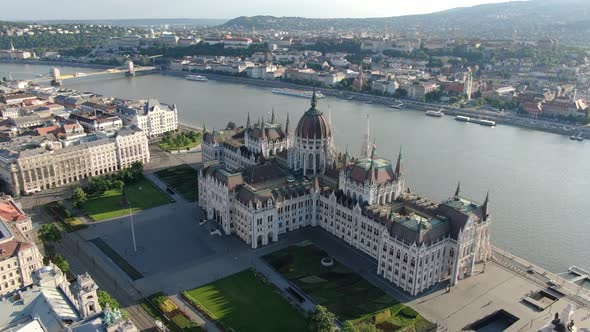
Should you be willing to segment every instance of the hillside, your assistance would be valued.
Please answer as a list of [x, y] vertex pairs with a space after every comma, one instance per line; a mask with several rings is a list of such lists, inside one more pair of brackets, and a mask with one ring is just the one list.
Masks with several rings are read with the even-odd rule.
[[519, 38], [556, 38], [569, 43], [583, 42], [590, 45], [590, 1], [584, 0], [533, 0], [481, 5], [472, 7], [458, 8], [430, 14], [377, 18], [358, 18], [313, 19], [296, 17], [276, 17], [268, 16], [238, 17], [227, 22], [221, 27], [233, 29], [249, 30], [253, 28], [260, 30], [293, 30], [320, 31], [332, 28], [338, 31], [365, 31], [413, 33], [418, 32], [432, 36], [444, 38], [449, 37], [512, 38], [515, 29]]

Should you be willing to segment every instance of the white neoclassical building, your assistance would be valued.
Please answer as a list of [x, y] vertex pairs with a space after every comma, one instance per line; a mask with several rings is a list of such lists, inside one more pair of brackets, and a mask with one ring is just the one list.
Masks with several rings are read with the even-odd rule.
[[135, 126], [127, 126], [108, 134], [98, 133], [69, 146], [64, 146], [63, 142], [50, 135], [39, 137], [27, 136], [15, 137], [10, 141], [0, 143], [0, 177], [5, 183], [9, 192], [15, 195], [23, 193], [32, 193], [73, 182], [89, 177], [113, 172], [130, 166], [135, 161], [146, 163], [150, 160], [148, 140], [144, 132]]
[[[481, 205], [460, 196], [459, 186], [451, 198], [442, 202], [436, 202], [420, 196], [405, 188], [401, 151], [395, 164], [377, 156], [373, 146], [371, 153], [356, 159], [335, 151], [330, 124], [318, 109], [315, 97], [311, 107], [302, 117], [294, 133], [288, 133], [286, 139], [292, 143], [287, 150], [267, 157], [263, 155], [247, 164], [229, 166], [224, 157], [228, 152], [224, 144], [218, 144], [216, 154], [203, 154], [204, 166], [199, 174], [199, 204], [205, 211], [208, 219], [216, 221], [227, 235], [234, 234], [255, 248], [278, 241], [281, 234], [304, 227], [318, 227], [343, 240], [351, 246], [375, 259], [379, 276], [415, 296], [441, 281], [449, 279], [453, 285], [474, 272], [476, 262], [485, 262], [491, 255], [489, 226], [490, 222], [488, 197]], [[240, 146], [245, 151], [250, 151], [247, 146]], [[234, 140], [239, 133], [232, 133]], [[363, 145], [369, 140], [365, 136]]]
[[123, 119], [124, 124], [129, 125], [134, 125], [144, 131], [148, 137], [155, 137], [160, 136], [167, 132], [177, 130], [178, 128], [178, 111], [175, 103], [171, 106], [159, 103], [159, 101], [155, 99], [150, 99], [146, 101], [141, 101], [136, 104], [118, 106], [115, 112], [116, 115]]

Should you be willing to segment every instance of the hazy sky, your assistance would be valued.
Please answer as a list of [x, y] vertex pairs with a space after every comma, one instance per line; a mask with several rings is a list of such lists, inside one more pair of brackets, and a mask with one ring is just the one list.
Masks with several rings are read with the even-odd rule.
[[113, 19], [136, 18], [233, 18], [239, 16], [266, 15], [287, 16], [322, 17], [375, 17], [394, 16], [432, 12], [457, 7], [471, 6], [484, 3], [504, 2], [508, 0], [220, 0], [216, 1], [210, 0], [24, 0], [20, 1], [10, 0], [0, 0], [0, 20], [70, 19]]

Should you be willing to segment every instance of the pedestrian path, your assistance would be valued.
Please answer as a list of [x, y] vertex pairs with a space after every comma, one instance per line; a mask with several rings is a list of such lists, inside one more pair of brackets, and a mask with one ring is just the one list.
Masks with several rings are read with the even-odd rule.
[[221, 332], [214, 323], [202, 316], [200, 312], [195, 309], [180, 296], [180, 294], [175, 294], [168, 297], [189, 317], [189, 318], [203, 329], [208, 332]]

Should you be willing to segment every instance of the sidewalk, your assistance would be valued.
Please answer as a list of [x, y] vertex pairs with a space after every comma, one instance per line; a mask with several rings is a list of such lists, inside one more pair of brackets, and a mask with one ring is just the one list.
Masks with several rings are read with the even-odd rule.
[[178, 294], [168, 296], [191, 320], [199, 325], [203, 329], [208, 332], [221, 332], [215, 325], [215, 324], [205, 318]]

